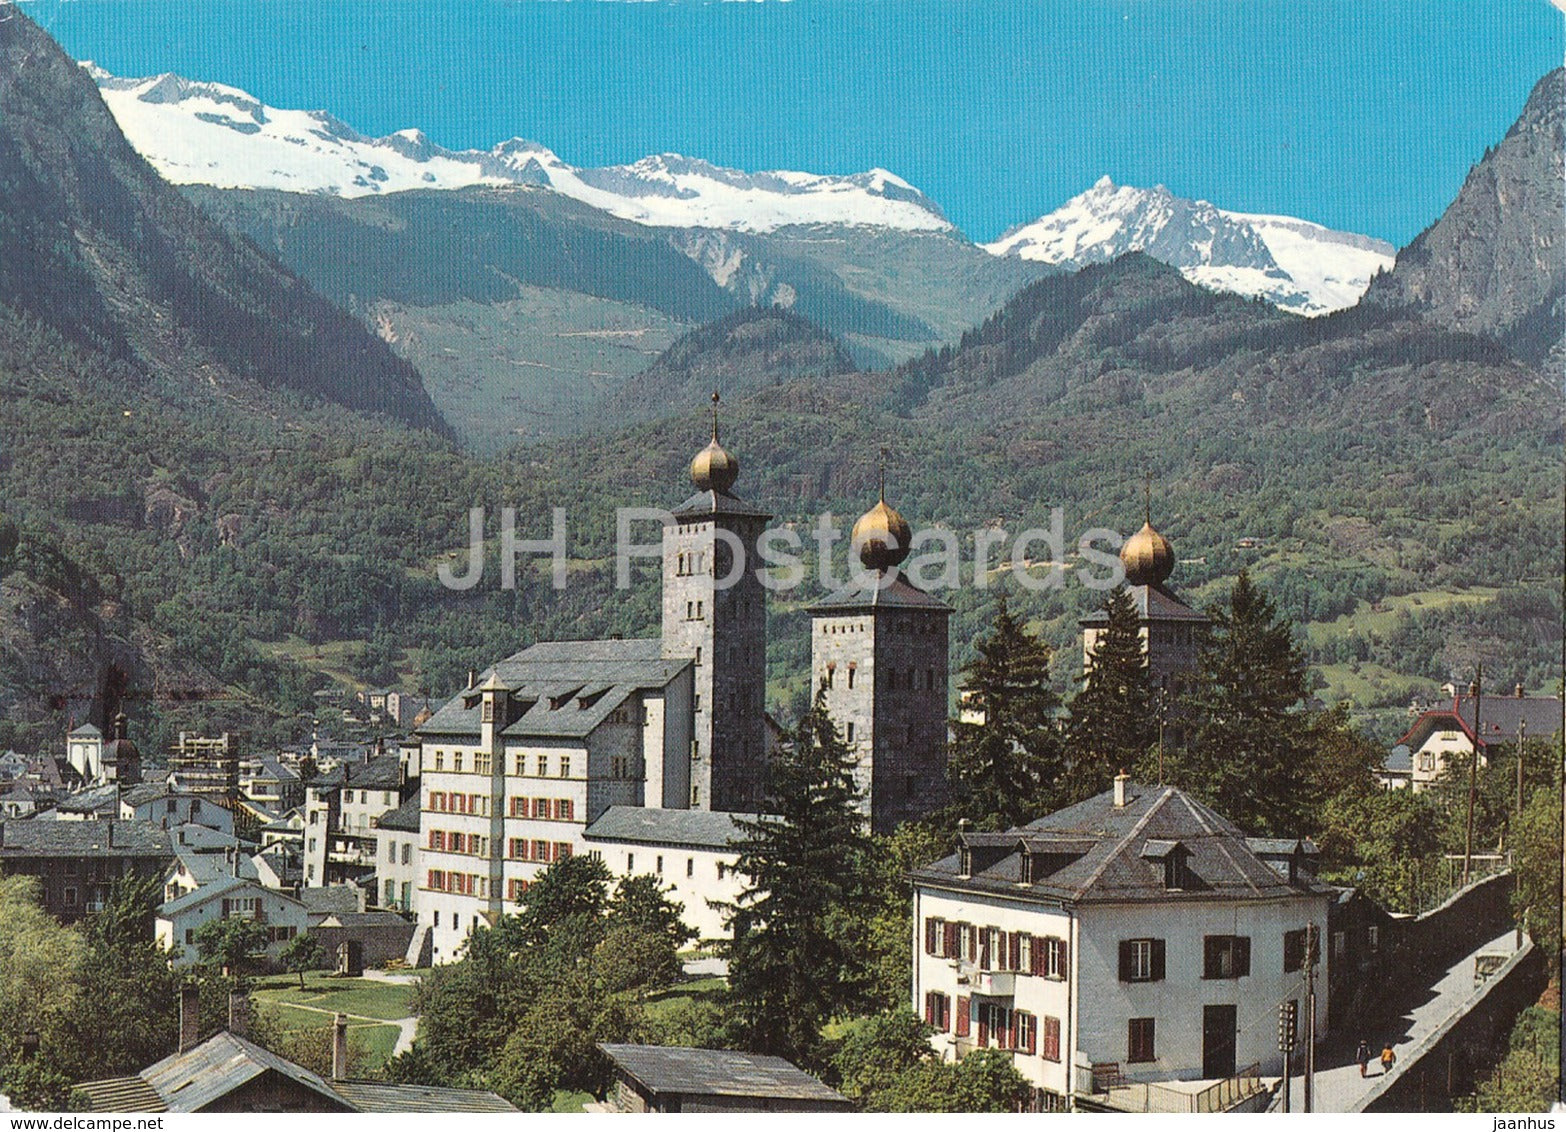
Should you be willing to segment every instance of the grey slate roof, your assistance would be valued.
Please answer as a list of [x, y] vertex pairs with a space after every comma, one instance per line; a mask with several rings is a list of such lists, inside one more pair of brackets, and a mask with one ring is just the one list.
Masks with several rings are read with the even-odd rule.
[[950, 608], [945, 603], [914, 586], [899, 571], [875, 578], [865, 578], [851, 583], [808, 607], [813, 615], [887, 608], [920, 609], [938, 613], [950, 613]]
[[510, 1113], [519, 1110], [493, 1091], [416, 1085], [404, 1085], [365, 1081], [333, 1080], [330, 1084], [331, 1088], [361, 1112], [464, 1113]]
[[[1169, 590], [1161, 585], [1138, 585], [1126, 587], [1142, 620], [1161, 621], [1187, 621], [1207, 624], [1210, 620], [1206, 615], [1194, 610]], [[1079, 625], [1086, 626], [1108, 624], [1108, 612], [1101, 608], [1079, 618]]]
[[599, 1043], [599, 1047], [617, 1068], [653, 1093], [766, 1098], [822, 1102], [835, 1107], [847, 1107], [848, 1099], [783, 1058], [742, 1052], [693, 1048]]
[[102, 732], [95, 726], [89, 723], [81, 725], [77, 727], [68, 733], [68, 738], [102, 738]]
[[729, 493], [709, 490], [696, 492], [672, 510], [675, 519], [698, 519], [715, 515], [752, 517], [764, 520], [772, 517], [769, 513]]
[[750, 814], [739, 814], [717, 811], [658, 809], [629, 806], [611, 806], [584, 830], [586, 840], [697, 847], [716, 850], [727, 849], [745, 838], [736, 821], [740, 818], [755, 818]]
[[1394, 774], [1412, 774], [1412, 753], [1408, 745], [1400, 743], [1392, 748], [1384, 760], [1383, 765], [1384, 771]]
[[416, 833], [420, 831], [420, 797], [416, 794], [407, 799], [400, 805], [382, 815], [378, 820], [378, 829]]
[[59, 811], [67, 813], [97, 813], [112, 812], [117, 814], [119, 803], [119, 788], [117, 784], [109, 783], [75, 792], [64, 799], [56, 806]]
[[357, 912], [361, 909], [358, 889], [348, 885], [301, 887], [298, 897], [311, 915], [324, 914], [344, 914]]
[[[1483, 745], [1515, 742], [1520, 722], [1526, 722], [1526, 737], [1530, 740], [1546, 740], [1559, 732], [1563, 725], [1563, 705], [1561, 699], [1554, 697], [1521, 697], [1501, 695], [1485, 695], [1479, 707], [1480, 738]], [[1421, 714], [1399, 743], [1414, 749], [1421, 747], [1435, 730], [1461, 730], [1471, 738], [1474, 734], [1475, 701], [1467, 695], [1460, 695], [1453, 707], [1428, 711]]]
[[23, 857], [136, 857], [171, 860], [174, 854], [169, 833], [151, 823], [119, 820], [71, 821], [42, 821], [25, 819], [0, 822], [0, 860]]
[[[659, 639], [542, 642], [509, 657], [483, 672], [480, 684], [495, 676], [509, 690], [513, 704], [525, 709], [502, 733], [508, 737], [583, 738], [637, 691], [662, 689], [692, 662], [686, 658], [664, 658]], [[480, 734], [479, 694], [477, 688], [465, 690], [446, 702], [418, 731], [423, 736]]]
[[[1103, 903], [1273, 899], [1326, 891], [1308, 875], [1292, 885], [1257, 855], [1234, 825], [1178, 788], [1127, 783], [1127, 805], [1116, 808], [1111, 790], [1003, 834], [963, 834], [973, 856], [972, 876], [960, 874], [960, 853], [949, 856], [911, 873], [913, 880], [955, 889], [1003, 894], [1010, 898], [1055, 903]], [[1182, 889], [1165, 889], [1163, 867], [1142, 855], [1149, 842], [1179, 842], [1188, 852], [1184, 864], [1197, 882]], [[1035, 840], [1042, 861], [1032, 884], [1022, 884], [1023, 843]]]

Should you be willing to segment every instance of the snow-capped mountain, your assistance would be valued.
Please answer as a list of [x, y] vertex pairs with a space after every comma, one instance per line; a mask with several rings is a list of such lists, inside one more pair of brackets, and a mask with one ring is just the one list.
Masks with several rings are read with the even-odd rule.
[[783, 171], [747, 173], [672, 154], [649, 156], [627, 166], [575, 168], [538, 143], [514, 138], [487, 151], [443, 149], [412, 128], [379, 138], [366, 137], [324, 111], [277, 110], [243, 91], [216, 83], [191, 81], [171, 74], [135, 79], [117, 77], [87, 63], [104, 99], [131, 145], [171, 183], [264, 189], [354, 197], [413, 189], [454, 189], [477, 185], [523, 184], [550, 189], [621, 218], [651, 226], [726, 228], [761, 233], [792, 224], [867, 225], [908, 230], [948, 230], [952, 227], [935, 204], [907, 182], [880, 168], [846, 177]]
[[1104, 176], [1091, 188], [1040, 219], [1013, 229], [985, 248], [992, 253], [1073, 267], [1104, 261], [1137, 250], [1179, 269], [1190, 281], [1213, 289], [1262, 298], [1284, 309], [1307, 315], [1320, 315], [1355, 305], [1377, 271], [1391, 269], [1397, 252], [1390, 244], [1365, 236], [1331, 230], [1315, 223], [1289, 217], [1229, 212], [1207, 202], [1176, 197], [1161, 185], [1150, 189], [1119, 186]]

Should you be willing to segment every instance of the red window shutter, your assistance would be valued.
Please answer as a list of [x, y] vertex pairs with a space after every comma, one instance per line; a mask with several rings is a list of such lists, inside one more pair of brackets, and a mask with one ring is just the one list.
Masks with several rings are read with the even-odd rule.
[[1036, 1053], [1037, 1043], [1037, 1019], [1030, 1016], [1030, 1025], [1028, 1029], [1027, 1044], [1026, 1052], [1030, 1055]]
[[934, 1012], [934, 1003], [933, 992], [927, 992], [925, 997], [924, 1012], [924, 1021], [928, 1024], [933, 1026], [935, 1021]]
[[1021, 970], [1021, 933], [1013, 933], [1010, 940], [1009, 969], [1015, 971]]
[[1059, 977], [1063, 979], [1069, 979], [1069, 944], [1065, 939], [1061, 939], [1058, 944], [1059, 952]]
[[981, 1006], [978, 1023], [977, 1044], [980, 1048], [986, 1048], [989, 1036], [988, 1013], [986, 1008]]
[[971, 999], [965, 996], [958, 996], [956, 1002], [955, 1034], [961, 1037], [970, 1035], [970, 1011]]
[[995, 934], [997, 938], [996, 942], [997, 952], [991, 959], [996, 970], [1007, 970], [1009, 933], [1002, 931]]
[[1046, 1060], [1057, 1061], [1061, 1060], [1060, 1049], [1060, 1019], [1046, 1016], [1044, 1020], [1044, 1038], [1042, 1055]]
[[942, 954], [946, 957], [956, 957], [959, 938], [958, 925], [954, 923], [947, 923], [944, 929], [945, 939]]
[[924, 942], [925, 954], [934, 956], [936, 949], [937, 921], [933, 918], [927, 917], [925, 921]]
[[557, 843], [555, 847], [555, 859], [560, 860], [566, 859], [570, 857], [572, 852], [570, 843]]

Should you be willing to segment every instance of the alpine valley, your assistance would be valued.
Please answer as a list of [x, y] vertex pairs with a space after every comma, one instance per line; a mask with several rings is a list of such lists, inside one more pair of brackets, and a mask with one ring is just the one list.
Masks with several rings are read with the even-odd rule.
[[[860, 513], [873, 498], [882, 446], [897, 507], [918, 526], [1044, 528], [1058, 504], [1068, 532], [1140, 525], [1147, 478], [1158, 523], [1180, 556], [1173, 584], [1201, 607], [1246, 566], [1302, 627], [1322, 699], [1345, 699], [1384, 736], [1396, 732], [1408, 703], [1478, 655], [1493, 682], [1551, 688], [1560, 648], [1562, 382], [1540, 367], [1559, 346], [1559, 247], [1537, 217], [1561, 212], [1559, 71], [1543, 80], [1512, 132], [1478, 163], [1449, 214], [1400, 254], [1364, 237], [1104, 183], [984, 248], [966, 239], [921, 192], [893, 175], [744, 174], [669, 155], [610, 169], [579, 169], [531, 142], [451, 153], [410, 132], [371, 140], [322, 114], [275, 110], [231, 89], [172, 78], [121, 80], [76, 64], [14, 6], [0, 29], [0, 747], [54, 741], [66, 720], [123, 693], [145, 749], [183, 728], [294, 737], [324, 683], [397, 683], [442, 698], [476, 665], [535, 640], [646, 634], [660, 616], [654, 581], [618, 592], [610, 550], [617, 506], [668, 505], [685, 496], [687, 461], [707, 438], [706, 391], [724, 391], [723, 435], [745, 466], [738, 491], [791, 524]], [[435, 566], [460, 554], [473, 506], [516, 507], [523, 537], [543, 536], [551, 506], [568, 510], [569, 584], [557, 593], [542, 570], [520, 570], [517, 588], [444, 589]], [[956, 667], [1004, 591], [1054, 646], [1061, 685], [1078, 667], [1076, 620], [1099, 596], [1078, 586], [1035, 593], [997, 574], [951, 594]], [[806, 690], [805, 590], [771, 599], [769, 706], [788, 715]], [[1505, 266], [1462, 254], [1476, 232]]]

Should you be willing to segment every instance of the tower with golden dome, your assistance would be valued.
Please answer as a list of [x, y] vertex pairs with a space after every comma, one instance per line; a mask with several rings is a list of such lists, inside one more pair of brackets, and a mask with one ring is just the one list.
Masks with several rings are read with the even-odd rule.
[[[1187, 673], [1193, 669], [1210, 620], [1180, 599], [1167, 583], [1177, 564], [1171, 542], [1152, 526], [1149, 486], [1143, 526], [1125, 541], [1119, 554], [1125, 573], [1124, 583], [1138, 611], [1142, 641], [1154, 690], [1163, 689], [1170, 697], [1178, 692]], [[1108, 625], [1108, 614], [1102, 608], [1081, 619], [1084, 669], [1090, 668], [1099, 637]]]
[[755, 810], [761, 801], [768, 748], [765, 709], [766, 614], [764, 589], [760, 582], [757, 543], [771, 516], [733, 493], [740, 471], [739, 459], [719, 442], [718, 395], [713, 393], [711, 441], [694, 456], [689, 469], [695, 493], [674, 509], [663, 531], [662, 647], [664, 656], [694, 661], [693, 716], [689, 804], [694, 808], [737, 811]]
[[901, 570], [911, 548], [912, 527], [886, 499], [884, 470], [879, 501], [854, 524], [851, 551], [864, 567], [859, 577], [812, 607], [812, 686], [825, 691], [827, 707], [855, 758], [857, 782], [873, 832], [884, 832], [936, 810], [947, 801], [946, 754], [949, 672], [948, 606], [912, 583]]

